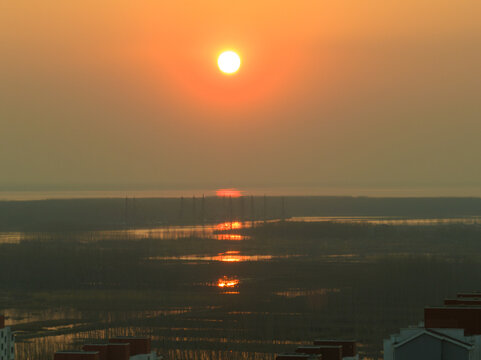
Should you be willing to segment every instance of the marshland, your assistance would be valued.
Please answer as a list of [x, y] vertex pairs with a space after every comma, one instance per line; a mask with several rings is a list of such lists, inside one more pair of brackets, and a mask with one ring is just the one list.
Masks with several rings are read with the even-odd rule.
[[[373, 200], [370, 207], [354, 206], [356, 199], [344, 199], [351, 202], [350, 212], [338, 210], [329, 214], [311, 209], [310, 203], [321, 200], [306, 199], [303, 206], [296, 205], [296, 199], [266, 198], [253, 199], [253, 212], [249, 213], [250, 199], [230, 199], [166, 199], [165, 211], [158, 210], [159, 200], [138, 199], [94, 200], [102, 204], [114, 203], [111, 214], [118, 214], [117, 222], [93, 217], [84, 230], [73, 221], [81, 212], [96, 209], [88, 200], [71, 200], [60, 204], [70, 206], [73, 212], [59, 210], [59, 203], [14, 203], [19, 207], [43, 208], [35, 222], [4, 222], [0, 244], [0, 306], [17, 335], [17, 359], [50, 359], [55, 350], [77, 348], [83, 343], [122, 334], [149, 335], [161, 354], [179, 359], [244, 359], [273, 358], [276, 353], [290, 350], [315, 338], [354, 338], [359, 341], [361, 354], [375, 359], [381, 356], [382, 339], [402, 327], [420, 322], [425, 304], [435, 305], [458, 291], [478, 289], [481, 282], [481, 224], [476, 215], [476, 202], [468, 201], [463, 210], [450, 216], [434, 216], [446, 210], [446, 204], [440, 209], [425, 199], [418, 202], [419, 217], [407, 217], [395, 212], [396, 200], [391, 198], [391, 208], [385, 207], [386, 216], [378, 216], [377, 200]], [[48, 228], [54, 219], [59, 225], [56, 231]], [[157, 224], [170, 217], [170, 225]]]

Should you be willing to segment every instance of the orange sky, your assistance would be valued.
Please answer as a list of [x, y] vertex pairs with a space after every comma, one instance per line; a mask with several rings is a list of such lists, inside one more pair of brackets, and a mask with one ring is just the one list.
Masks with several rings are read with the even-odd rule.
[[[130, 184], [164, 186], [184, 184], [202, 186], [237, 187], [276, 184], [356, 186], [470, 186], [481, 182], [481, 171], [474, 165], [481, 150], [477, 135], [480, 129], [481, 2], [473, 0], [455, 2], [426, 0], [391, 2], [379, 0], [353, 1], [245, 1], [236, 3], [221, 1], [106, 1], [14, 0], [0, 3], [0, 123], [3, 139], [0, 145], [0, 188], [18, 185], [116, 185]], [[242, 57], [241, 69], [235, 76], [224, 76], [216, 67], [216, 58], [223, 49], [235, 49]]]

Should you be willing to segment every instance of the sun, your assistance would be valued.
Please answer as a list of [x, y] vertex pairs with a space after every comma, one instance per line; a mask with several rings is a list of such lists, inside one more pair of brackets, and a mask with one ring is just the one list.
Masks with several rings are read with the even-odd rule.
[[219, 55], [217, 62], [219, 69], [224, 73], [228, 74], [232, 74], [238, 71], [239, 68], [241, 63], [241, 60], [238, 54], [233, 51], [225, 51]]

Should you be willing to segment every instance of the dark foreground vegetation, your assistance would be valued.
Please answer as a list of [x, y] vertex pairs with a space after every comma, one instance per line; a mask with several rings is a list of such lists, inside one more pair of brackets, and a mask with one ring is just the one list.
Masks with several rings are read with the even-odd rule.
[[[41, 233], [17, 244], [0, 244], [0, 311], [4, 310], [18, 333], [18, 358], [50, 359], [52, 350], [69, 348], [85, 341], [121, 334], [145, 334], [153, 337], [155, 345], [169, 358], [269, 359], [277, 352], [292, 349], [293, 344], [308, 341], [316, 337], [356, 338], [363, 343], [362, 353], [375, 357], [379, 356], [383, 338], [403, 326], [417, 323], [422, 317], [423, 307], [428, 304], [439, 304], [439, 300], [464, 290], [478, 290], [481, 283], [481, 227], [477, 225], [398, 226], [355, 224], [278, 222], [243, 230], [248, 239], [240, 241], [220, 241], [207, 238], [149, 239], [134, 240], [126, 235], [96, 240], [91, 232]], [[236, 279], [239, 283], [233, 288], [221, 288], [216, 284], [225, 277]], [[220, 261], [219, 254], [231, 254], [230, 258], [242, 261]]]

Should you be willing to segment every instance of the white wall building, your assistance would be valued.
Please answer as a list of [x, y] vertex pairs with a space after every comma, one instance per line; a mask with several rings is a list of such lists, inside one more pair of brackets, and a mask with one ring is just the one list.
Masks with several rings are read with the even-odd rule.
[[0, 360], [14, 360], [15, 356], [15, 340], [14, 335], [10, 328], [11, 327], [5, 327], [4, 320], [4, 316], [0, 315]]
[[464, 329], [427, 329], [423, 327], [409, 327], [411, 328], [401, 329], [399, 334], [391, 335], [389, 339], [384, 339], [384, 360], [481, 360], [481, 335], [469, 336], [464, 336]]

